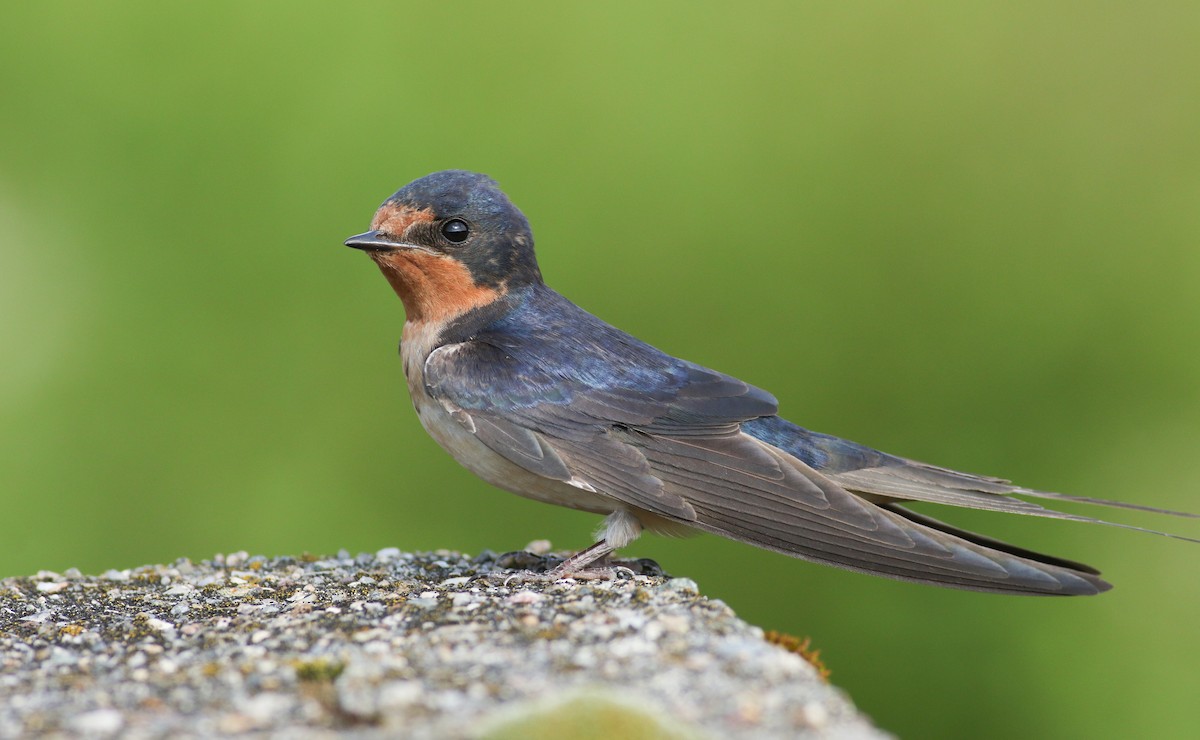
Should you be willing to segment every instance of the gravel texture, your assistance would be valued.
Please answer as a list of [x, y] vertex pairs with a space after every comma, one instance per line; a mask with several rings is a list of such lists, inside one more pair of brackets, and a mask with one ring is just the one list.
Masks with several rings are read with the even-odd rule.
[[[445, 551], [412, 554], [389, 548], [372, 555], [267, 559], [235, 553], [197, 564], [186, 560], [87, 577], [74, 570], [0, 581], [0, 739], [31, 736], [86, 737], [208, 737], [238, 734], [286, 738], [331, 736], [439, 738], [636, 737], [884, 738], [800, 656], [765, 641], [761, 630], [738, 619], [724, 603], [701, 596], [692, 580], [622, 571], [612, 580], [531, 580], [508, 568], [545, 569], [554, 559], [526, 552], [473, 557]], [[641, 573], [656, 573], [655, 565], [642, 563]]]

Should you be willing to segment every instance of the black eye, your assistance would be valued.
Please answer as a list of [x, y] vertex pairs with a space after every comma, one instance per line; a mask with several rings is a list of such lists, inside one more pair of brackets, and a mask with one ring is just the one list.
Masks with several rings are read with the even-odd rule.
[[462, 243], [468, 238], [470, 231], [468, 224], [460, 219], [451, 219], [443, 224], [441, 228], [441, 235], [448, 241], [452, 243]]

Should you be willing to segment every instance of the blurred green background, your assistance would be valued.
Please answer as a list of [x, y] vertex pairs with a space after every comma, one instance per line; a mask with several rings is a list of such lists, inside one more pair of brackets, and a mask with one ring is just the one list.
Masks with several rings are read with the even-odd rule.
[[[565, 549], [587, 545], [596, 517], [529, 502], [479, 483], [425, 437], [409, 405], [396, 352], [403, 307], [366, 258], [341, 246], [400, 185], [434, 170], [465, 167], [494, 175], [533, 222], [547, 281], [587, 309], [664, 349], [771, 389], [793, 421], [909, 456], [1050, 489], [1200, 511], [1200, 94], [1200, 11], [1193, 2], [1103, 7], [1090, 3], [714, 3], [496, 4], [307, 3], [102, 4], [9, 4], [0, 21], [0, 523], [0, 576], [77, 567], [90, 572], [243, 549], [260, 554], [436, 548], [513, 550], [544, 536]], [[946, 591], [835, 571], [708, 537], [640, 540], [627, 554], [653, 557], [761, 626], [814, 637], [840, 685], [883, 727], [908, 737], [1195, 737], [1200, 677], [1200, 546], [1113, 529], [966, 512], [953, 521], [1102, 567], [1118, 589], [1095, 600], [1020, 599]], [[1200, 536], [1198, 524], [1116, 511], [1112, 517]]]

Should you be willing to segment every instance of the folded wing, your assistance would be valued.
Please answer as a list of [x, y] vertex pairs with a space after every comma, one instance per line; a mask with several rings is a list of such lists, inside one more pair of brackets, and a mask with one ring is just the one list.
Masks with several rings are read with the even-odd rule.
[[[625, 345], [619, 357], [608, 355], [611, 337], [589, 347], [577, 336], [573, 342], [490, 344], [485, 338], [436, 349], [425, 365], [426, 389], [487, 446], [514, 463], [539, 475], [595, 489], [634, 511], [647, 511], [686, 525], [801, 558], [887, 577], [973, 590], [1031, 594], [1093, 594], [1110, 588], [1091, 567], [1027, 551], [953, 528], [895, 506], [893, 498], [910, 498], [924, 483], [874, 474], [869, 467], [822, 472], [815, 460], [770, 439], [777, 408], [773, 396], [730, 377], [662, 354], [645, 345]], [[1037, 507], [989, 491], [938, 494], [949, 504], [954, 496], [982, 504], [986, 497]], [[563, 350], [579, 345], [578, 358], [563, 358]], [[865, 498], [850, 491], [858, 487], [877, 494]], [[998, 504], [980, 507], [1029, 513]]]

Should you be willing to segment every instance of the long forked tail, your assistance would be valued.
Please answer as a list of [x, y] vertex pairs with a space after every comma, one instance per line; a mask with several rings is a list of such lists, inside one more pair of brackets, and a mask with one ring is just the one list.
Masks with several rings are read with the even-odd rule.
[[[1186, 518], [1195, 518], [1200, 519], [1200, 514], [1178, 511], [1138, 504], [1081, 496], [1042, 491], [1020, 487], [1013, 487], [1012, 492], [1018, 495], [1088, 504], [1154, 513]], [[1154, 530], [1142, 530], [1163, 535], [1193, 541], [1200, 541], [1190, 538]]]
[[1003, 480], [974, 475], [893, 457], [884, 465], [826, 474], [837, 483], [880, 504], [902, 501], [915, 501], [1089, 523], [1122, 528], [1198, 543], [1200, 539], [1173, 533], [1049, 509], [1014, 496], [1020, 496], [1105, 506], [1189, 518], [1200, 518], [1200, 515], [1129, 503], [1042, 491], [1015, 486]]
[[1043, 491], [1015, 486], [1003, 479], [966, 473], [888, 454], [843, 438], [811, 431], [776, 416], [758, 419], [743, 425], [743, 429], [752, 435], [790, 454], [843, 487], [879, 505], [917, 501], [969, 508], [1100, 524], [1140, 531], [1192, 542], [1200, 542], [1197, 538], [1048, 509], [1036, 503], [1015, 497], [1021, 496], [1126, 509], [1187, 518], [1200, 518], [1200, 514], [1176, 511], [1151, 506]]

